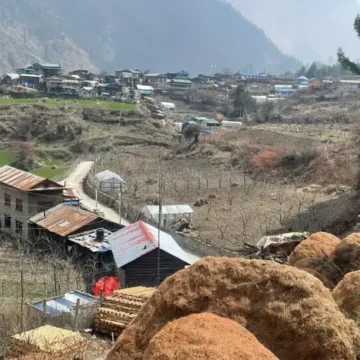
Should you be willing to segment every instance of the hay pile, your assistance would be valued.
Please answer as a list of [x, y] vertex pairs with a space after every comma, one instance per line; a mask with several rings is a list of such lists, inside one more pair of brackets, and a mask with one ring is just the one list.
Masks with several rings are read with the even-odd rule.
[[335, 300], [338, 304], [342, 311], [348, 316], [359, 324], [360, 324], [360, 271], [356, 271], [347, 274], [342, 281], [340, 281], [336, 288], [333, 291], [333, 296]]
[[360, 233], [353, 233], [347, 237], [335, 248], [330, 257], [330, 260], [334, 263], [340, 268], [344, 275], [350, 272], [354, 272], [355, 271], [360, 270]]
[[155, 334], [170, 321], [195, 313], [208, 312], [231, 319], [246, 327], [267, 348], [282, 360], [307, 360], [311, 359], [324, 360], [355, 360], [359, 350], [359, 334], [354, 322], [345, 318], [334, 301], [329, 290], [325, 288], [319, 280], [301, 270], [271, 262], [233, 258], [206, 258], [166, 279], [129, 327], [123, 332], [107, 360], [144, 360], [143, 356]]
[[339, 282], [343, 278], [343, 274], [341, 270], [331, 261], [325, 257], [313, 257], [309, 258], [304, 258], [294, 264], [294, 267], [298, 268], [307, 272], [313, 275], [319, 279], [326, 287], [332, 290]]
[[304, 258], [330, 256], [330, 255], [338, 244], [342, 241], [335, 236], [329, 233], [322, 232], [318, 232], [313, 234], [307, 239], [301, 242], [290, 255], [289, 259], [288, 261], [290, 265], [293, 265], [300, 260]]
[[208, 313], [193, 314], [171, 322], [160, 330], [151, 340], [143, 358], [149, 360], [238, 360], [275, 360], [277, 359], [270, 351], [260, 344], [254, 336], [240, 325], [234, 321]]

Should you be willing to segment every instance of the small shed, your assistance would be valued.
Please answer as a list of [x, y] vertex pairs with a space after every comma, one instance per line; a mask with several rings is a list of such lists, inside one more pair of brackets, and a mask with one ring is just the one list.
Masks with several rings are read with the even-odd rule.
[[[89, 294], [78, 291], [72, 291], [63, 295], [42, 300], [28, 305], [29, 309], [34, 318], [41, 319], [46, 319], [47, 323], [56, 326], [64, 327], [65, 326], [70, 326], [77, 329], [82, 329], [90, 327], [93, 325], [97, 309], [100, 307], [100, 299]], [[75, 316], [76, 318], [76, 325], [75, 322]]]
[[99, 188], [102, 191], [119, 191], [125, 187], [126, 183], [121, 176], [109, 170], [105, 170], [95, 175], [96, 178], [98, 182]]
[[[177, 220], [184, 218], [188, 219], [191, 223], [194, 217], [194, 210], [188, 205], [166, 205], [162, 207], [162, 226], [169, 226]], [[144, 207], [142, 211], [144, 215], [147, 219], [151, 220], [157, 224], [159, 220], [159, 216], [160, 208], [158, 205], [149, 205]]]
[[[121, 284], [127, 287], [132, 286], [155, 286], [169, 276], [191, 264], [197, 260], [180, 247], [171, 235], [152, 226], [142, 221], [138, 221], [113, 234], [108, 238], [115, 261], [119, 272]], [[160, 274], [160, 279], [157, 278]]]

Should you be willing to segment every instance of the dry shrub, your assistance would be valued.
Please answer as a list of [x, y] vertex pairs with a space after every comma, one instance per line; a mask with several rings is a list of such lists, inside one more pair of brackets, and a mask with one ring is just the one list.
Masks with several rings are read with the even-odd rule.
[[268, 149], [263, 149], [258, 152], [257, 154], [252, 157], [250, 161], [251, 165], [258, 169], [263, 170], [269, 170], [273, 169], [277, 166], [282, 162], [284, 156], [283, 152], [279, 149], [275, 148], [266, 148]]
[[349, 317], [354, 320], [360, 325], [360, 271], [356, 271], [347, 274], [339, 283], [332, 293], [335, 300], [338, 304], [341, 310]]
[[290, 265], [293, 265], [300, 260], [304, 258], [317, 257], [322, 257], [324, 256], [329, 257], [335, 248], [341, 241], [339, 238], [329, 233], [323, 232], [319, 232], [313, 234], [307, 239], [301, 242], [290, 255], [288, 261]]
[[332, 289], [336, 286], [341, 279], [342, 279], [343, 275], [342, 271], [335, 264], [325, 257], [314, 257], [310, 258], [304, 258], [295, 263], [294, 267], [301, 269], [313, 275], [319, 279], [327, 288]]
[[277, 359], [271, 352], [258, 342], [256, 338], [250, 332], [234, 321], [208, 313], [194, 314], [181, 318], [169, 323], [156, 334], [150, 342], [147, 351], [145, 352], [144, 359], [151, 360], [219, 360], [223, 359], [230, 360], [273, 360]]
[[53, 356], [53, 355], [41, 353], [31, 353], [33, 354], [28, 354], [28, 355], [16, 358], [11, 358], [7, 360], [55, 360], [60, 359]]
[[335, 248], [330, 257], [331, 261], [335, 263], [342, 271], [345, 274], [355, 271], [360, 270], [360, 233], [354, 233], [345, 238], [339, 245]]
[[324, 360], [355, 360], [359, 350], [359, 332], [353, 321], [346, 319], [334, 301], [329, 290], [325, 288], [319, 280], [304, 271], [272, 262], [234, 258], [214, 258], [208, 257], [166, 279], [127, 329], [122, 333], [107, 360], [144, 360], [144, 353], [154, 335], [170, 321], [195, 313], [208, 312], [231, 319], [246, 327], [267, 348], [282, 360], [307, 360], [311, 359]]

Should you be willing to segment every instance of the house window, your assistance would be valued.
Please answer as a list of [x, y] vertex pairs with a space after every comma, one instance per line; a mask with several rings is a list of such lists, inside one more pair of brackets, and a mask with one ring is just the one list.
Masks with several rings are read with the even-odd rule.
[[21, 235], [22, 235], [23, 229], [23, 223], [17, 220], [15, 222], [16, 226], [16, 230], [15, 228], [16, 234]]
[[11, 207], [11, 196], [9, 194], [5, 193], [4, 196], [4, 205], [8, 207]]
[[7, 215], [5, 215], [5, 224], [4, 222], [5, 228], [11, 228], [11, 216]]
[[16, 211], [22, 212], [23, 210], [23, 200], [19, 199], [16, 199]]

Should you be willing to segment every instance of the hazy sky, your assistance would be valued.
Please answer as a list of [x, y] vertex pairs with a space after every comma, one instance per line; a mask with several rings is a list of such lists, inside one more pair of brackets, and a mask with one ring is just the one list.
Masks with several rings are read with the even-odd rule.
[[353, 23], [356, 16], [360, 11], [360, 0], [238, 0], [227, 0], [246, 17], [263, 29], [272, 40], [284, 51], [294, 55], [303, 61], [309, 62], [315, 60], [329, 61], [330, 57], [335, 58], [337, 50], [341, 45], [347, 53], [354, 58], [360, 58], [360, 42], [353, 29]]

